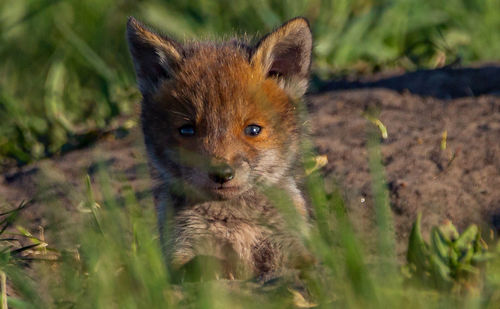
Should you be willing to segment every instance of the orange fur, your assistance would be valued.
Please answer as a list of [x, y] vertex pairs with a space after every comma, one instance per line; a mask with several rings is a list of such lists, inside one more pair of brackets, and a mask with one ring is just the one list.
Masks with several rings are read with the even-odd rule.
[[[132, 18], [128, 25], [128, 38], [143, 98], [141, 115], [143, 131], [153, 179], [155, 183], [154, 192], [160, 230], [169, 260], [175, 267], [180, 268], [194, 258], [201, 256], [210, 256], [230, 262], [225, 270], [231, 278], [243, 276], [248, 273], [262, 276], [293, 265], [291, 256], [301, 255], [304, 250], [295, 232], [287, 230], [285, 220], [264, 192], [266, 187], [277, 187], [289, 196], [295, 209], [305, 224], [308, 219], [303, 197], [297, 186], [294, 166], [297, 161], [301, 127], [298, 122], [296, 107], [306, 89], [309, 72], [312, 40], [306, 19], [298, 18], [288, 22], [252, 46], [245, 42], [195, 42], [180, 44], [169, 38], [154, 33]], [[251, 127], [261, 129], [255, 136], [247, 132]], [[193, 132], [187, 135], [180, 132], [187, 127]], [[163, 228], [170, 219], [170, 231]]]

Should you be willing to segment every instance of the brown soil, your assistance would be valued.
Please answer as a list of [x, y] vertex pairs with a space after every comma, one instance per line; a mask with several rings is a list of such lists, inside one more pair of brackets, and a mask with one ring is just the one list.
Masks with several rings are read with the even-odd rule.
[[[328, 164], [324, 169], [325, 176], [334, 178], [345, 193], [352, 219], [361, 231], [368, 232], [373, 229], [370, 173], [367, 154], [367, 130], [370, 124], [362, 113], [368, 110], [380, 110], [379, 118], [388, 129], [388, 138], [382, 141], [381, 146], [390, 198], [398, 240], [405, 239], [418, 212], [422, 212], [424, 231], [448, 218], [462, 229], [470, 223], [486, 223], [498, 230], [500, 223], [500, 66], [484, 66], [479, 68], [430, 70], [390, 76], [384, 75], [370, 77], [354, 81], [345, 80], [332, 82], [323, 86], [321, 92], [309, 96], [312, 134], [318, 153], [328, 155]], [[119, 192], [127, 183], [120, 180], [128, 179], [140, 201], [147, 207], [153, 207], [149, 194], [149, 183], [140, 134], [133, 132], [129, 136], [117, 138], [112, 135], [89, 148], [72, 152], [60, 157], [49, 159], [4, 173], [0, 181], [0, 204], [17, 205], [23, 200], [33, 200], [32, 205], [23, 215], [25, 224], [32, 227], [40, 225], [49, 230], [55, 228], [47, 223], [55, 217], [63, 221], [79, 209], [75, 202], [84, 199], [84, 176], [89, 173], [95, 182], [99, 180], [96, 166], [107, 166], [106, 172], [112, 174], [112, 186]], [[398, 241], [398, 254], [403, 254], [405, 241]], [[447, 131], [446, 148], [441, 147], [444, 131]], [[53, 215], [47, 218], [48, 208]]]

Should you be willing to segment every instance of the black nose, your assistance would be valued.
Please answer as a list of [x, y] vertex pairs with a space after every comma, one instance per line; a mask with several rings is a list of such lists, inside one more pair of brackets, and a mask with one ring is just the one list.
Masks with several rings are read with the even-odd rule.
[[225, 164], [221, 165], [219, 165], [211, 167], [209, 172], [209, 176], [213, 181], [217, 183], [222, 184], [229, 181], [234, 178], [234, 171], [229, 165]]

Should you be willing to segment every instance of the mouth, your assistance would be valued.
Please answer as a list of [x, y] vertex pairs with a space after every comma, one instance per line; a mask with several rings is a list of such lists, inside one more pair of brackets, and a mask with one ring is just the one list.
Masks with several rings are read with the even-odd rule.
[[238, 186], [232, 186], [218, 185], [220, 186], [211, 187], [210, 190], [213, 193], [217, 195], [225, 198], [229, 198], [234, 196], [240, 193], [242, 189]]

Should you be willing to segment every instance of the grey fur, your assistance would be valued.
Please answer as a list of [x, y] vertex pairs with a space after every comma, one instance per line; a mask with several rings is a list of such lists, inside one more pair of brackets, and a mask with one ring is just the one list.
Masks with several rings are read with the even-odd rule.
[[[307, 21], [295, 18], [267, 35], [254, 47], [235, 39], [226, 43], [196, 42], [182, 45], [169, 38], [155, 34], [132, 18], [128, 25], [128, 39], [140, 89], [143, 95], [141, 119], [152, 178], [154, 183], [153, 189], [161, 238], [168, 261], [175, 269], [180, 270], [197, 256], [210, 256], [220, 260], [223, 270], [222, 275], [229, 278], [243, 278], [251, 276], [267, 276], [287, 268], [295, 267], [311, 259], [300, 238], [307, 228], [310, 212], [296, 181], [296, 163], [299, 159], [299, 142], [301, 129], [297, 118], [296, 105], [306, 90], [310, 66], [312, 40]], [[258, 110], [263, 103], [257, 99], [270, 97], [280, 102], [268, 112], [261, 109], [261, 114], [271, 113], [266, 129], [271, 138], [277, 140], [267, 146], [255, 146], [229, 134], [237, 120], [249, 105]], [[237, 193], [219, 196], [206, 189], [215, 185], [207, 176], [209, 166], [221, 162], [229, 164], [235, 169], [235, 186]], [[200, 130], [199, 145], [175, 136], [178, 124], [193, 122]], [[253, 84], [245, 85], [243, 81], [254, 80], [257, 73], [261, 74], [258, 88], [265, 83], [270, 90], [252, 90]], [[184, 149], [181, 142], [187, 143], [193, 150]], [[244, 70], [256, 70], [247, 76]], [[290, 219], [296, 226], [290, 228]]]

